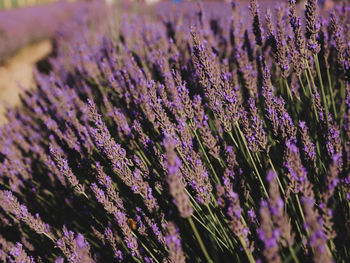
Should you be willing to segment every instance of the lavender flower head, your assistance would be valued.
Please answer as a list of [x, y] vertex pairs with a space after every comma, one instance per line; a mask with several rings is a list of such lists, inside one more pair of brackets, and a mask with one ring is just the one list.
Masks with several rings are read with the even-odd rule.
[[165, 166], [167, 167], [168, 171], [167, 181], [170, 189], [170, 193], [174, 199], [174, 202], [178, 209], [181, 216], [185, 218], [189, 217], [193, 214], [193, 209], [191, 203], [187, 194], [185, 191], [185, 187], [182, 176], [180, 172], [181, 162], [176, 153], [174, 149], [175, 145], [174, 141], [166, 135], [163, 143], [166, 150], [166, 161]]

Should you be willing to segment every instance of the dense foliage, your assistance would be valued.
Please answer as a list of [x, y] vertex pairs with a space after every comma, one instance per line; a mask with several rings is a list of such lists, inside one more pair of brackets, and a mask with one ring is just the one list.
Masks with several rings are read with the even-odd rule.
[[49, 75], [37, 74], [38, 88], [23, 95], [23, 107], [8, 111], [9, 124], [2, 128], [0, 142], [0, 220], [0, 258], [5, 262], [244, 262], [350, 262], [350, 95], [349, 74], [350, 52], [350, 9], [345, 2], [331, 13], [318, 14], [316, 0], [307, 0], [304, 16], [299, 16], [294, 1], [261, 15], [255, 0], [251, 0], [249, 12], [243, 12], [233, 1], [231, 14], [226, 15], [229, 5], [221, 4], [200, 5], [197, 9], [180, 5], [171, 12], [165, 12], [156, 20], [146, 17], [125, 17], [120, 24], [108, 21], [108, 27], [92, 24], [66, 29], [58, 39], [57, 57], [50, 59], [52, 70]]

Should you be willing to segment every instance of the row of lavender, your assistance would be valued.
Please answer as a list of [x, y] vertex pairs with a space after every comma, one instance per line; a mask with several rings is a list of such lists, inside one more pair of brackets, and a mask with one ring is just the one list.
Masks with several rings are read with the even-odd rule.
[[[193, 11], [165, 13], [156, 21], [143, 17], [124, 17], [121, 23], [109, 23], [120, 29], [103, 33], [92, 38], [87, 27], [61, 34], [57, 57], [51, 60], [52, 70], [49, 76], [37, 74], [38, 90], [28, 92], [23, 98], [23, 108], [9, 111], [9, 124], [1, 129], [0, 258], [5, 262], [110, 262], [114, 261], [133, 262], [346, 262], [350, 260], [350, 90], [349, 77], [350, 49], [350, 9], [345, 2], [330, 14], [319, 17], [315, 0], [306, 1], [305, 19], [297, 16], [294, 0], [266, 14], [259, 14], [256, 0], [251, 0], [250, 18], [240, 16], [241, 9], [233, 2], [231, 15], [209, 14], [204, 5]], [[187, 7], [179, 6], [179, 11]]]

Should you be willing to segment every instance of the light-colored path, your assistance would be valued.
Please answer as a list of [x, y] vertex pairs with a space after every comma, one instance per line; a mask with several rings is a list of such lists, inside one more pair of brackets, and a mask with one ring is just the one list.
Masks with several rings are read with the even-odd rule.
[[43, 40], [43, 41], [33, 44], [27, 46], [22, 49], [11, 58], [7, 60], [4, 64], [0, 66], [0, 124], [4, 123], [6, 120], [4, 116], [5, 110], [5, 105], [13, 106], [19, 103], [19, 95], [21, 91], [21, 87], [26, 89], [30, 88], [34, 86], [33, 70], [37, 62], [49, 55], [52, 50], [52, 46], [50, 40]]

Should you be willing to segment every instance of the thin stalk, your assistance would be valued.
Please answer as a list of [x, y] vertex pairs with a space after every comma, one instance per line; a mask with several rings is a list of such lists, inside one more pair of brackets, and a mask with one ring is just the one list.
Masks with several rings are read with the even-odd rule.
[[293, 97], [289, 86], [288, 82], [286, 78], [282, 78], [284, 79], [284, 83], [285, 83], [288, 95], [290, 97], [291, 101], [293, 101]]
[[217, 215], [215, 215], [213, 214], [209, 205], [207, 205], [207, 207], [212, 218], [215, 218], [217, 222], [218, 222], [221, 229], [224, 235], [225, 239], [229, 244], [230, 242], [230, 245], [233, 249], [233, 245], [231, 241], [227, 235], [227, 233], [222, 225], [220, 220], [218, 219]]
[[229, 248], [226, 243], [224, 243], [219, 237], [218, 238], [214, 232], [213, 232], [202, 222], [194, 215], [191, 216], [203, 227], [213, 236], [215, 237], [217, 241], [219, 241], [226, 249], [230, 249]]
[[[141, 244], [150, 255], [157, 263], [159, 263], [159, 262], [155, 257], [150, 251], [147, 247], [143, 242], [139, 240], [139, 241]], [[133, 232], [132, 231], [133, 236], [137, 239], [137, 237], [135, 233]]]
[[[192, 204], [194, 211], [195, 209], [196, 213], [200, 216], [200, 211], [202, 211], [202, 210], [198, 204], [192, 196], [185, 187], [185, 191], [191, 200], [193, 205]], [[201, 219], [203, 220], [202, 216]], [[198, 209], [200, 210], [197, 210]]]
[[335, 251], [336, 248], [334, 243], [332, 239], [330, 240], [330, 244], [331, 248], [330, 246], [331, 251]]
[[317, 74], [320, 82], [321, 89], [321, 93], [322, 99], [324, 106], [326, 114], [326, 118], [327, 128], [329, 127], [328, 116], [328, 105], [325, 94], [324, 89], [324, 87], [322, 79], [322, 75], [321, 75], [319, 63], [317, 55], [314, 55], [314, 59], [315, 61]]
[[315, 143], [316, 141], [315, 145], [316, 145], [317, 158], [318, 156], [317, 160], [323, 169], [324, 172], [327, 173], [327, 169], [321, 159], [322, 158], [321, 156], [321, 152], [319, 142], [317, 135], [316, 133]]
[[[128, 254], [132, 254], [131, 253], [130, 249], [126, 246], [125, 242], [121, 242], [122, 247], [125, 249]], [[140, 258], [139, 260], [136, 256], [132, 256], [135, 261], [139, 263], [141, 263]], [[134, 237], [136, 237], [136, 236], [133, 232]]]
[[312, 74], [310, 67], [307, 61], [306, 65], [307, 63], [307, 70], [309, 74], [311, 80], [311, 84], [312, 83], [314, 87], [316, 92], [317, 92], [316, 89], [316, 87], [313, 75]]
[[260, 168], [263, 169], [264, 169], [264, 168], [260, 160], [260, 158], [258, 154], [258, 152], [254, 152], [253, 155], [257, 161], [259, 165]]
[[[203, 222], [200, 223], [203, 225], [204, 225], [204, 219], [201, 215], [200, 211], [203, 211], [196, 201], [188, 191], [185, 187], [185, 191], [191, 200], [191, 202], [192, 206], [195, 211], [199, 216]], [[220, 232], [213, 222], [215, 222], [215, 220], [213, 216], [212, 217], [210, 220], [209, 218], [210, 226], [214, 228], [214, 229], [217, 233], [221, 233]], [[222, 238], [226, 239], [225, 237]], [[199, 221], [198, 218], [197, 220]]]
[[[302, 234], [301, 229], [299, 225], [300, 225], [298, 221], [296, 219], [296, 227], [298, 232], [300, 236], [301, 238], [302, 236]], [[293, 211], [296, 215], [297, 213], [297, 211], [295, 207], [294, 203], [291, 202], [290, 206], [292, 207], [290, 208], [294, 210]], [[291, 219], [289, 219], [289, 224], [291, 224]], [[286, 205], [285, 208], [287, 208]]]
[[269, 196], [264, 184], [253, 159], [249, 149], [247, 143], [243, 134], [238, 125], [237, 123], [236, 126], [241, 136], [245, 147], [248, 153], [248, 155], [252, 163], [256, 174], [262, 186], [264, 193], [268, 199]]
[[[192, 172], [192, 170], [184, 157], [179, 150], [176, 149], [177, 152], [180, 156], [185, 165], [190, 172]], [[211, 192], [211, 195], [213, 199], [215, 202], [216, 204], [216, 201]], [[197, 205], [198, 205], [196, 201], [193, 202]], [[185, 190], [187, 191], [186, 188]]]
[[302, 88], [304, 94], [307, 98], [307, 92], [301, 78], [301, 75], [298, 76], [300, 84]]
[[307, 79], [309, 91], [310, 93], [310, 97], [314, 110], [315, 116], [318, 123], [319, 120], [318, 115], [314, 100], [312, 96], [312, 91], [310, 82], [307, 71], [305, 71], [305, 75]]
[[[216, 221], [214, 217], [211, 212], [211, 217], [208, 221], [210, 222], [210, 224], [214, 229], [217, 233], [221, 234], [217, 227], [216, 226], [213, 222], [215, 222]], [[190, 194], [185, 187], [185, 190], [189, 196], [191, 200], [194, 204], [196, 206], [202, 211], [203, 211], [195, 200]], [[199, 211], [194, 208], [199, 216], [200, 216], [203, 221], [204, 221], [202, 216], [200, 215]], [[217, 205], [216, 201], [213, 195], [211, 195], [213, 199], [214, 200], [215, 200], [215, 204]], [[222, 238], [226, 239], [226, 236], [223, 236], [221, 235]], [[225, 231], [224, 234], [226, 233]]]
[[247, 250], [246, 243], [241, 236], [240, 238], [239, 236], [239, 239], [247, 256], [249, 261], [249, 263], [255, 263], [255, 260], [250, 252]]
[[[192, 170], [190, 166], [188, 164], [186, 160], [179, 150], [176, 150], [177, 152], [180, 156], [182, 160], [185, 164], [185, 165], [190, 172], [192, 172]], [[217, 202], [213, 194], [214, 193], [210, 193], [211, 196], [213, 201], [214, 201], [215, 205], [217, 205]], [[198, 205], [197, 202], [194, 201], [195, 204]], [[187, 192], [186, 188], [185, 189]]]
[[213, 173], [216, 180], [216, 184], [220, 182], [219, 177], [218, 177], [214, 168], [211, 163], [209, 158], [208, 155], [207, 155], [202, 143], [195, 129], [194, 131], [193, 131], [196, 137], [198, 142], [199, 142], [200, 147], [210, 167]]
[[326, 243], [325, 247], [326, 247], [327, 252], [331, 259], [332, 258], [333, 260], [333, 256], [328, 244]]
[[[247, 158], [248, 160], [248, 156], [246, 154], [245, 149], [241, 142], [239, 132], [238, 134], [237, 128], [238, 124], [236, 122], [236, 125], [234, 127], [234, 131], [236, 135], [239, 139], [238, 141], [239, 147], [237, 147], [237, 149], [241, 149], [240, 150], [244, 156], [246, 160]], [[236, 142], [233, 136], [232, 132], [230, 132], [230, 136], [233, 141]]]
[[89, 200], [88, 196], [84, 193], [86, 192], [82, 192], [78, 191], [76, 192], [84, 196], [85, 198]]
[[305, 218], [304, 213], [302, 209], [298, 194], [294, 195], [296, 196], [296, 198], [299, 210], [301, 214], [303, 221], [304, 222], [305, 222]]
[[341, 81], [340, 94], [342, 103], [340, 109], [340, 127], [343, 127], [344, 118], [345, 108], [345, 99], [346, 93], [345, 88], [346, 86], [345, 81]]
[[[276, 178], [280, 188], [282, 192], [283, 196], [285, 196], [285, 192], [280, 180], [278, 175], [277, 174]], [[276, 170], [268, 153], [268, 160], [271, 166], [272, 170], [276, 172]]]
[[[142, 156], [143, 157], [140, 156], [142, 160], [143, 158], [145, 163], [146, 160], [146, 165], [147, 163], [150, 167], [151, 166], [151, 162], [150, 162], [145, 154], [141, 149], [140, 147], [140, 153]], [[138, 147], [139, 147], [139, 146], [137, 143]]]
[[[195, 206], [198, 206], [199, 209], [201, 210], [201, 209], [197, 203], [187, 190], [186, 188], [185, 190], [186, 192], [189, 196], [192, 202], [192, 205], [196, 212], [200, 217], [201, 220], [199, 220], [196, 216], [192, 215], [192, 217], [196, 219], [197, 223], [198, 222], [208, 230], [214, 237], [216, 239], [223, 243], [220, 238], [217, 238], [217, 235], [210, 230], [209, 229], [202, 221], [204, 221], [203, 217], [201, 216], [199, 212], [196, 208]], [[216, 233], [219, 233], [221, 238], [225, 239], [226, 243], [228, 241], [230, 241], [226, 235], [224, 236], [222, 236], [222, 235], [218, 229], [213, 222], [214, 220], [215, 222], [213, 215], [211, 220], [208, 221], [210, 222], [210, 226], [214, 229]], [[224, 246], [228, 249], [229, 249], [226, 245]], [[234, 246], [229, 242], [232, 247]], [[225, 232], [224, 232], [225, 234], [227, 233]]]
[[221, 168], [225, 168], [226, 167], [225, 163], [219, 155], [219, 159], [218, 160], [220, 164]]
[[195, 225], [191, 217], [189, 217], [188, 220], [191, 227], [199, 244], [202, 251], [208, 263], [213, 263], [213, 262], [210, 257], [203, 242]]
[[329, 68], [327, 68], [327, 74], [328, 82], [329, 92], [331, 100], [331, 105], [332, 103], [333, 112], [336, 119], [337, 117], [337, 113], [335, 105], [334, 98], [333, 90], [331, 80]]
[[239, 147], [236, 141], [233, 136], [232, 132], [229, 132], [229, 134], [232, 140], [235, 145], [236, 148], [240, 148]]
[[48, 234], [44, 232], [40, 232], [43, 234], [47, 237], [55, 244], [56, 244], [56, 242], [55, 238], [52, 237]]
[[293, 247], [289, 247], [289, 251], [291, 252], [292, 257], [295, 262], [295, 263], [299, 263], [299, 261], [294, 251]]

